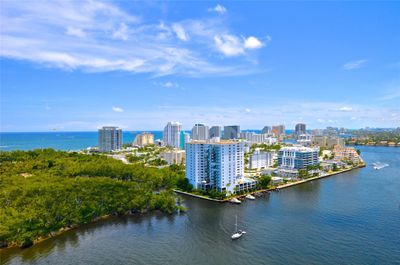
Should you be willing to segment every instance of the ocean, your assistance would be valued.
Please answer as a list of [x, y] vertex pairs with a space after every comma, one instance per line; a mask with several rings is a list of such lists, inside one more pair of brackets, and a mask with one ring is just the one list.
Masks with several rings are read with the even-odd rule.
[[[25, 150], [29, 150], [45, 148], [52, 148], [57, 150], [74, 151], [90, 148], [98, 145], [98, 132], [0, 132], [0, 151]], [[123, 143], [132, 143], [136, 136], [144, 131], [123, 131]], [[162, 139], [163, 131], [145, 131], [154, 134], [154, 139]], [[260, 134], [260, 130], [243, 130], [246, 131], [252, 131]], [[190, 131], [186, 131], [184, 132], [190, 133]]]
[[[99, 145], [98, 144], [98, 132], [25, 132], [2, 132], [0, 135], [0, 150], [4, 151], [19, 150], [31, 150], [39, 148], [52, 148], [58, 150], [63, 150], [67, 151], [80, 150]], [[136, 136], [143, 131], [123, 131], [123, 143], [132, 143]], [[154, 134], [154, 139], [162, 139], [162, 131], [147, 131]]]

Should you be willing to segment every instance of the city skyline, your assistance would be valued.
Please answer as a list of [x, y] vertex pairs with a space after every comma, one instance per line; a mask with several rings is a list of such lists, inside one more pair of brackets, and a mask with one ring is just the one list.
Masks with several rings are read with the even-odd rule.
[[31, 7], [15, 1], [3, 1], [0, 13], [1, 99], [0, 132], [71, 131], [94, 131], [105, 125], [114, 125], [126, 130], [161, 130], [169, 120], [181, 121], [184, 130], [190, 130], [195, 123], [224, 126], [238, 124], [243, 130], [283, 124], [290, 130], [298, 123], [307, 123], [307, 129], [324, 128], [328, 126], [354, 129], [368, 127], [398, 127], [400, 123], [400, 59], [398, 30], [400, 22], [397, 18], [400, 2], [367, 2], [362, 5], [352, 2], [285, 2], [252, 2], [245, 5], [238, 2], [148, 2], [97, 1], [40, 1]]

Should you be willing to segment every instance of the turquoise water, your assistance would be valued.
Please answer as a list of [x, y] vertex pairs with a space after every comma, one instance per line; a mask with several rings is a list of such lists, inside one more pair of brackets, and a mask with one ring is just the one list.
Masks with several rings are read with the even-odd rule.
[[[99, 145], [98, 144], [98, 132], [40, 132], [34, 133], [30, 132], [26, 133], [4, 133], [0, 133], [0, 150], [6, 151], [15, 150], [30, 150], [38, 148], [53, 148], [59, 150], [80, 150]], [[123, 132], [123, 143], [132, 143], [136, 135], [141, 133], [141, 131], [132, 132], [128, 131]], [[155, 139], [162, 139], [162, 131], [150, 131], [155, 135]]]
[[[316, 264], [330, 265], [345, 264], [376, 265], [387, 264], [400, 264], [400, 148], [380, 147], [359, 147], [368, 167], [293, 187], [258, 198], [254, 201], [246, 201], [240, 205], [222, 204], [185, 197], [185, 203], [189, 210], [185, 215], [171, 215], [155, 214], [139, 216], [115, 217], [78, 228], [24, 250], [14, 249], [7, 250], [0, 253], [5, 264], [72, 264], [98, 264], [102, 265], [131, 264], [151, 265], [156, 264], [230, 265], [295, 264], [301, 265]], [[237, 241], [232, 241], [230, 237], [234, 229], [235, 215], [237, 215], [239, 228], [244, 229], [248, 233]], [[373, 170], [372, 162], [382, 162], [390, 165], [380, 170]]]

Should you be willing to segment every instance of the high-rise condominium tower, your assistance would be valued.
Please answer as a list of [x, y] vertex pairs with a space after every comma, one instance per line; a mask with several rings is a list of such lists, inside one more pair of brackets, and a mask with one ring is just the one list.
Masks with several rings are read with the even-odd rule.
[[164, 129], [163, 136], [163, 141], [166, 146], [168, 146], [176, 148], [180, 148], [180, 134], [182, 126], [179, 122], [168, 122]]
[[208, 140], [209, 138], [209, 127], [203, 124], [195, 124], [193, 128], [192, 129], [192, 140]]
[[107, 152], [121, 149], [122, 147], [122, 131], [120, 128], [116, 127], [108, 126], [104, 126], [104, 127], [98, 130], [98, 139], [99, 151], [103, 152]]
[[239, 137], [240, 130], [240, 126], [236, 125], [233, 125], [229, 126], [224, 126], [224, 134], [223, 138], [226, 139], [238, 139]]
[[219, 139], [222, 135], [221, 134], [221, 127], [219, 126], [212, 126], [209, 131], [209, 137], [210, 139], [215, 137], [219, 137]]

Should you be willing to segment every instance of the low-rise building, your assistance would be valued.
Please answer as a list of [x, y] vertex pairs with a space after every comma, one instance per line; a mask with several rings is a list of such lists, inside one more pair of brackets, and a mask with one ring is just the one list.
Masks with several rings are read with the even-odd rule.
[[335, 146], [333, 150], [334, 157], [334, 161], [340, 162], [343, 161], [349, 161], [353, 163], [355, 165], [357, 165], [364, 162], [363, 161], [361, 157], [360, 157], [355, 148], [351, 147], [345, 147]]
[[184, 163], [185, 154], [185, 150], [179, 150], [175, 149], [173, 150], [164, 152], [160, 154], [163, 159], [166, 160], [169, 165], [176, 164], [180, 164]]
[[287, 147], [281, 148], [278, 152], [278, 165], [280, 169], [293, 169], [297, 170], [301, 169], [305, 169], [309, 166], [318, 165], [319, 148], [314, 148], [299, 146], [293, 146], [291, 147]]
[[271, 178], [271, 184], [273, 185], [277, 185], [283, 183], [284, 181], [283, 177], [279, 177], [275, 176]]
[[273, 165], [272, 153], [268, 152], [262, 152], [258, 147], [253, 154], [249, 156], [249, 168], [252, 169], [263, 169], [269, 167]]
[[235, 188], [236, 192], [239, 192], [251, 190], [256, 188], [257, 182], [257, 181], [251, 178], [246, 177], [242, 177], [238, 179], [237, 179], [235, 183]]

